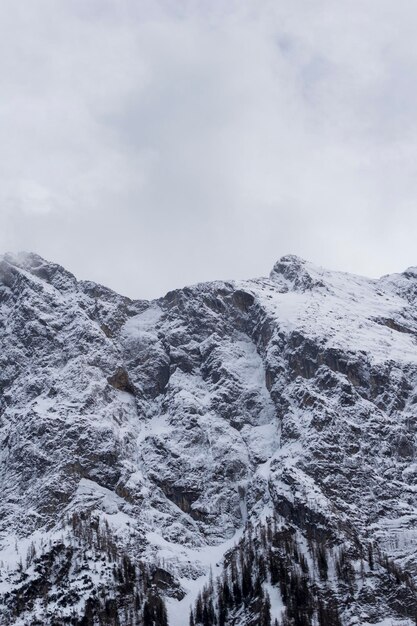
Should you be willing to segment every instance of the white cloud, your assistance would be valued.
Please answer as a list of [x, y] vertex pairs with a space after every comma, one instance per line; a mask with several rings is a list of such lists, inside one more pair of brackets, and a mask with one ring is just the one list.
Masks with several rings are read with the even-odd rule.
[[28, 0], [17, 3], [7, 0], [0, 5], [0, 135], [0, 248], [5, 249], [32, 249], [63, 264], [82, 277], [98, 280], [135, 297], [155, 296], [181, 284], [218, 277], [242, 277], [266, 273], [279, 255], [292, 252], [329, 266], [376, 275], [417, 263], [414, 242], [417, 188], [416, 164], [417, 46], [415, 42], [417, 7], [407, 0], [396, 5], [387, 0], [344, 0], [338, 3], [322, 0], [213, 2], [106, 0]]

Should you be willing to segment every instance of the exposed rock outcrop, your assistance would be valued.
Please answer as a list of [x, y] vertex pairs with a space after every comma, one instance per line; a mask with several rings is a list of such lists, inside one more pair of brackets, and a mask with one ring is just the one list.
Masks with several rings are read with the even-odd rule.
[[[94, 283], [78, 282], [69, 272], [34, 255], [6, 256], [0, 262], [0, 594], [0, 624], [35, 624], [35, 616], [45, 624], [59, 624], [108, 610], [93, 599], [93, 575], [80, 587], [76, 567], [94, 568], [101, 561], [108, 580], [110, 611], [118, 612], [120, 624], [132, 624], [122, 614], [143, 616], [145, 603], [163, 613], [158, 597], [164, 595], [188, 608], [197, 577], [205, 575], [239, 536], [273, 516], [308, 551], [309, 536], [333, 552], [343, 546], [356, 567], [371, 544], [394, 565], [367, 571], [375, 594], [370, 601], [365, 590], [351, 601], [334, 596], [343, 625], [409, 618], [413, 609], [411, 580], [417, 573], [417, 473], [415, 457], [417, 441], [417, 273], [413, 270], [375, 280], [324, 270], [291, 255], [278, 261], [269, 278], [235, 282], [214, 282], [177, 290], [154, 302], [132, 301]], [[401, 613], [401, 585], [393, 589], [389, 605], [378, 595], [397, 566], [406, 574], [407, 611]], [[79, 590], [76, 604], [64, 592], [65, 604], [57, 605], [61, 588], [57, 577], [48, 581], [59, 565], [69, 568], [64, 577], [70, 587]], [[126, 600], [133, 587], [139, 598], [136, 604]], [[72, 519], [95, 519], [93, 528]], [[37, 556], [27, 557], [32, 543]], [[147, 585], [157, 589], [148, 598]], [[50, 573], [37, 578], [36, 569]]]

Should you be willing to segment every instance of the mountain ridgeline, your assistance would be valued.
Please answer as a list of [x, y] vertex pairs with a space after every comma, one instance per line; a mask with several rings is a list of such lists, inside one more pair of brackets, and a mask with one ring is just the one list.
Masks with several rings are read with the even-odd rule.
[[417, 623], [417, 268], [376, 280], [322, 269], [292, 255], [278, 260], [268, 278], [201, 284], [174, 291], [155, 301], [131, 300], [93, 282], [79, 281], [65, 269], [34, 254], [4, 255], [0, 260], [0, 625], [33, 626], [368, 626], [411, 626]]

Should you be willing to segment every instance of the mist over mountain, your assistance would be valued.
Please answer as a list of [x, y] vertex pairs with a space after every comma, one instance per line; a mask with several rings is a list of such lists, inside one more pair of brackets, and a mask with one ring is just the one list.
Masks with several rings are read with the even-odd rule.
[[242, 281], [204, 283], [173, 291], [154, 301], [131, 300], [93, 282], [79, 281], [67, 270], [34, 254], [4, 255], [0, 262], [0, 625], [149, 626], [333, 626], [415, 624], [417, 619], [417, 458], [417, 267], [376, 280], [320, 268], [292, 255], [279, 259], [268, 277]]

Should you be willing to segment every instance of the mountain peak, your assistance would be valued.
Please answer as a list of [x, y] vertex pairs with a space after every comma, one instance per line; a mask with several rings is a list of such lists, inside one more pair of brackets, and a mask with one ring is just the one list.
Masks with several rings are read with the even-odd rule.
[[285, 279], [287, 285], [290, 289], [303, 291], [311, 289], [315, 287], [323, 287], [324, 284], [321, 278], [323, 272], [318, 268], [304, 259], [298, 256], [289, 254], [282, 257], [276, 262], [270, 274], [271, 280], [280, 280]]
[[61, 291], [69, 291], [74, 289], [77, 281], [74, 275], [63, 267], [56, 263], [45, 259], [36, 253], [25, 251], [21, 251], [16, 253], [7, 253], [3, 255], [3, 260], [14, 267], [22, 270], [46, 282]]

